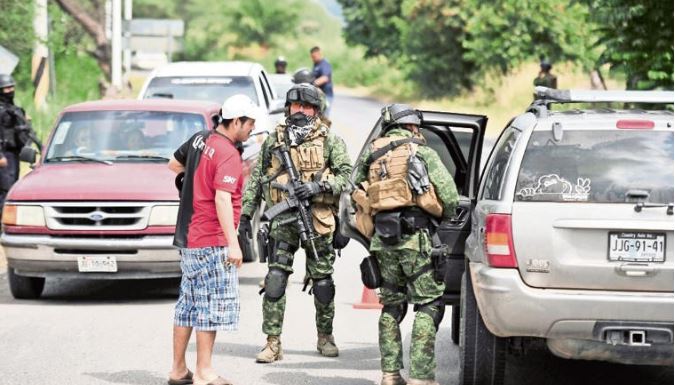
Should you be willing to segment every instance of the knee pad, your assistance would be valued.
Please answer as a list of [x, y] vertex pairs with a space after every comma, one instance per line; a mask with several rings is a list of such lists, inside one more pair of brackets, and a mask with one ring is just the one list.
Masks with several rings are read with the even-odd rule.
[[273, 302], [277, 301], [284, 295], [288, 280], [289, 273], [281, 269], [275, 268], [270, 268], [265, 278], [265, 297], [269, 300]]
[[407, 314], [408, 306], [408, 302], [404, 302], [394, 305], [384, 305], [381, 313], [386, 313], [392, 316], [396, 321], [399, 325], [403, 320]]
[[438, 299], [431, 302], [425, 304], [419, 305], [415, 305], [414, 310], [416, 312], [421, 312], [425, 313], [431, 317], [437, 330], [444, 316], [445, 310], [445, 305], [441, 299]]
[[333, 300], [335, 296], [335, 286], [331, 276], [330, 276], [314, 281], [312, 287], [312, 292], [318, 301], [319, 302], [325, 305], [330, 304]]

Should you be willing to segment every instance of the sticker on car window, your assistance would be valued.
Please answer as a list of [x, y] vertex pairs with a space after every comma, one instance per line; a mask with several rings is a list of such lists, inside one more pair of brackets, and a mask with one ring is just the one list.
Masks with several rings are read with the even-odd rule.
[[65, 121], [60, 123], [58, 127], [54, 136], [53, 142], [58, 145], [63, 144], [68, 133], [69, 129], [72, 124], [73, 123], [69, 121]]
[[521, 188], [516, 194], [524, 200], [535, 200], [540, 199], [545, 196], [549, 197], [554, 196], [566, 201], [588, 201], [591, 189], [591, 180], [588, 178], [577, 178], [576, 185], [556, 174], [549, 174], [538, 177], [537, 183], [531, 186]]

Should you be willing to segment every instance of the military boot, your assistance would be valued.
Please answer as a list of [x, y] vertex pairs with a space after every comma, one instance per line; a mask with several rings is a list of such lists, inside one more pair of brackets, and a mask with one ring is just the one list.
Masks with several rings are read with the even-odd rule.
[[327, 357], [337, 357], [339, 354], [339, 352], [332, 334], [324, 334], [318, 333], [317, 349], [321, 355]]
[[432, 379], [414, 379], [412, 378], [408, 380], [407, 385], [440, 385], [439, 383]]
[[406, 382], [401, 375], [399, 371], [394, 371], [396, 372], [383, 372], [382, 380], [381, 381], [381, 385], [406, 385]]
[[275, 361], [283, 359], [283, 353], [280, 338], [279, 336], [268, 336], [266, 345], [260, 353], [256, 357], [256, 362], [261, 363], [271, 363]]

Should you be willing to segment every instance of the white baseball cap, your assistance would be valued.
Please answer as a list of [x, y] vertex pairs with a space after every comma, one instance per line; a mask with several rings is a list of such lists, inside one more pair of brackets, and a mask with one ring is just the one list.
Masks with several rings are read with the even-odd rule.
[[257, 120], [260, 115], [260, 109], [248, 96], [241, 94], [236, 94], [226, 99], [221, 108], [221, 117], [224, 119], [233, 119], [241, 117], [245, 117]]

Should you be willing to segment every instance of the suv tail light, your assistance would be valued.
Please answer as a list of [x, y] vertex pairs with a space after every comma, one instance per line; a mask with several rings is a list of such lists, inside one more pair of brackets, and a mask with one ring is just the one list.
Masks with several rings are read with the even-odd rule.
[[616, 127], [620, 129], [653, 129], [655, 125], [654, 121], [646, 120], [618, 120], [616, 123]]
[[514, 247], [511, 224], [511, 215], [507, 214], [488, 214], [486, 220], [485, 243], [486, 251], [489, 265], [493, 267], [506, 268], [518, 268]]

